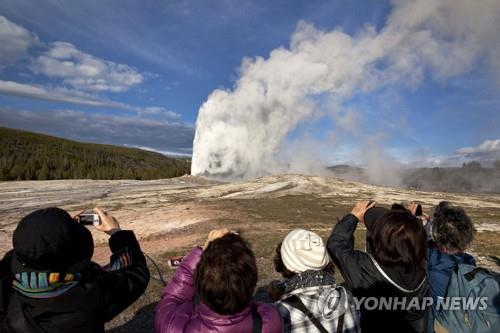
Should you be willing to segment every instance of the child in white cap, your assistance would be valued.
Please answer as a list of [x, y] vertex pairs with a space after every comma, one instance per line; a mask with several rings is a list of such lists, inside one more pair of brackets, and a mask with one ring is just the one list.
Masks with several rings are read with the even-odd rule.
[[284, 280], [272, 282], [269, 291], [270, 296], [274, 301], [284, 320], [285, 332], [303, 333], [320, 332], [360, 332], [359, 323], [359, 314], [354, 305], [351, 294], [343, 287], [337, 285], [334, 276], [334, 268], [322, 239], [318, 234], [304, 229], [295, 229], [289, 233], [277, 247], [274, 260], [275, 270], [283, 275]]

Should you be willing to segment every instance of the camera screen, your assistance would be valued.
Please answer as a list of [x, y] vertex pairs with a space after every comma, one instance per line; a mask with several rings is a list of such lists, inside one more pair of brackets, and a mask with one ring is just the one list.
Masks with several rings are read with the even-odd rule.
[[83, 214], [79, 216], [79, 220], [81, 224], [93, 224], [94, 220], [94, 215], [92, 214]]

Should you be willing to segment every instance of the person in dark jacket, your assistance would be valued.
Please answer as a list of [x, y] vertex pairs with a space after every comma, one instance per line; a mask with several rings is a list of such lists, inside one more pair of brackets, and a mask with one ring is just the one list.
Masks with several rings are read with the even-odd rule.
[[9, 298], [10, 298], [12, 281], [12, 276], [10, 267], [11, 265], [11, 254], [9, 251], [0, 262], [0, 332], [6, 332], [5, 322], [6, 310]]
[[[361, 311], [361, 332], [425, 332], [425, 320], [424, 299], [428, 292], [426, 277], [426, 237], [424, 228], [418, 219], [406, 209], [387, 209], [379, 207], [374, 207], [375, 202], [363, 201], [356, 204], [351, 213], [347, 215], [335, 225], [328, 241], [327, 246], [331, 257], [339, 269], [347, 285], [353, 292]], [[360, 221], [365, 223], [367, 230], [367, 251], [359, 251], [354, 249], [354, 235], [357, 225]], [[416, 300], [418, 304], [411, 304], [412, 300]], [[392, 305], [387, 305], [386, 301], [391, 301]]]
[[[237, 234], [225, 229], [211, 231], [204, 247], [196, 247], [183, 259], [174, 276], [166, 287], [156, 308], [156, 333], [248, 333], [252, 332], [275, 333], [282, 333], [282, 321], [278, 311], [273, 305], [253, 302], [252, 296], [258, 280], [256, 260], [254, 255], [247, 242]], [[195, 301], [195, 294], [199, 295], [199, 302]]]
[[91, 233], [64, 210], [57, 208], [48, 208], [35, 211], [22, 219], [13, 234], [14, 249], [3, 259], [3, 264], [10, 263], [10, 271], [3, 274], [11, 277], [11, 288], [1, 291], [9, 293], [6, 308], [6, 325], [8, 330], [15, 333], [46, 332], [62, 333], [73, 332], [104, 332], [104, 324], [132, 304], [145, 290], [149, 281], [149, 273], [145, 259], [133, 232], [120, 230], [119, 224], [111, 215], [98, 208], [94, 209], [100, 218], [100, 224], [94, 228], [110, 235], [109, 244], [112, 254], [110, 264], [102, 267], [91, 261], [94, 247]]
[[465, 252], [472, 242], [474, 237], [475, 230], [472, 222], [462, 207], [454, 206], [447, 202], [441, 202], [435, 209], [432, 219], [427, 219], [425, 227], [428, 234], [428, 238], [427, 263], [428, 267], [427, 274], [430, 290], [430, 294], [433, 299], [432, 311], [430, 312], [428, 332], [434, 332], [434, 314], [436, 310], [437, 298], [446, 296], [446, 291], [454, 268], [459, 264], [466, 264], [476, 266], [475, 259], [469, 254]]

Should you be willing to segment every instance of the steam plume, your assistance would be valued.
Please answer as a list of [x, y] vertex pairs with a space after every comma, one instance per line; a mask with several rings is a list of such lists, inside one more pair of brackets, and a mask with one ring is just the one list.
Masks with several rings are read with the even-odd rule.
[[[328, 109], [338, 128], [352, 131], [363, 117], [363, 113], [350, 112], [344, 105], [355, 95], [367, 93], [391, 86], [417, 87], [428, 72], [434, 80], [443, 80], [466, 73], [480, 58], [491, 65], [500, 81], [500, 58], [494, 55], [500, 54], [500, 3], [496, 0], [397, 0], [392, 2], [392, 11], [384, 27], [379, 31], [368, 25], [352, 37], [341, 30], [322, 31], [305, 22], [300, 22], [291, 38], [290, 47], [274, 49], [268, 58], [244, 59], [239, 72], [239, 78], [231, 90], [218, 89], [212, 92], [199, 111], [193, 150], [192, 173], [233, 178], [247, 178], [273, 173], [279, 173], [302, 168], [310, 169], [303, 160], [296, 158], [283, 158], [283, 145], [288, 135], [301, 123], [315, 116], [319, 109], [317, 100], [328, 101]], [[300, 166], [293, 165], [294, 161], [300, 161]]]

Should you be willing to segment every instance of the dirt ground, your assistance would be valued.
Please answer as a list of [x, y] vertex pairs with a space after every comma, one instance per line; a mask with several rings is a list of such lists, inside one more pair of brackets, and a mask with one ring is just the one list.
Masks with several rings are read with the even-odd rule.
[[[283, 175], [260, 178], [249, 182], [223, 183], [190, 176], [166, 180], [146, 181], [94, 181], [88, 180], [66, 181], [18, 182], [0, 183], [0, 255], [10, 248], [12, 232], [20, 218], [29, 212], [40, 207], [59, 206], [73, 212], [98, 205], [113, 213], [124, 228], [134, 230], [140, 241], [142, 249], [159, 265], [162, 275], [168, 280], [174, 272], [165, 265], [170, 256], [184, 255], [194, 246], [203, 243], [209, 230], [224, 227], [240, 231], [251, 242], [258, 260], [259, 274], [259, 287], [264, 287], [273, 279], [279, 278], [273, 271], [272, 260], [275, 247], [291, 229], [300, 227], [316, 231], [326, 239], [336, 220], [350, 211], [354, 202], [361, 199], [374, 199], [382, 205], [405, 201], [419, 201], [427, 211], [440, 201], [445, 200], [464, 206], [474, 221], [478, 232], [471, 252], [479, 258], [479, 264], [500, 272], [500, 196], [475, 194], [468, 195], [433, 192], [421, 192], [373, 186], [331, 178], [296, 175]], [[151, 264], [152, 279], [146, 293], [133, 305], [107, 325], [108, 332], [142, 332], [153, 331], [154, 307], [164, 286], [155, 279], [159, 276], [155, 267]], [[96, 243], [94, 260], [104, 264], [108, 259], [107, 237], [90, 228]], [[356, 232], [356, 246], [364, 249], [364, 230], [360, 226]], [[261, 288], [257, 292], [256, 298], [265, 299], [266, 292]]]

